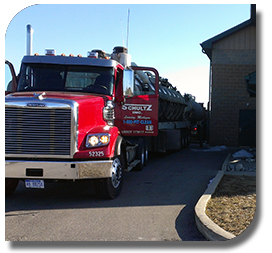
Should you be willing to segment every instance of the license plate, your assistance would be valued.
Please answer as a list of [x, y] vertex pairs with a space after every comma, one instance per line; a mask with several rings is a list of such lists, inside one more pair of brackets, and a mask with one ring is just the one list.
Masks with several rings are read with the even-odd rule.
[[35, 188], [44, 189], [44, 180], [25, 180], [25, 187], [28, 188]]

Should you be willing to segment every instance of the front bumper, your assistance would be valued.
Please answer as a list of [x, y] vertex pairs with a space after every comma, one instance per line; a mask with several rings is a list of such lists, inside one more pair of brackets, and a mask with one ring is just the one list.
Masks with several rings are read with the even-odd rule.
[[[14, 178], [25, 179], [29, 178], [46, 179], [65, 179], [69, 180], [84, 179], [107, 178], [112, 176], [112, 160], [94, 161], [74, 161], [70, 162], [56, 161], [37, 161], [15, 160], [5, 160], [5, 178]], [[39, 171], [38, 176], [36, 175], [35, 171]]]

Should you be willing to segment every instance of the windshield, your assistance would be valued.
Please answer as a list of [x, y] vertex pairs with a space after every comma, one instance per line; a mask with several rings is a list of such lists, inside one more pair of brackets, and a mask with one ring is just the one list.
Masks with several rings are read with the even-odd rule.
[[112, 95], [113, 89], [114, 72], [114, 68], [109, 67], [83, 66], [67, 66], [63, 65], [43, 64], [22, 64], [18, 86], [18, 91], [64, 91], [83, 92], [103, 94], [108, 95]]

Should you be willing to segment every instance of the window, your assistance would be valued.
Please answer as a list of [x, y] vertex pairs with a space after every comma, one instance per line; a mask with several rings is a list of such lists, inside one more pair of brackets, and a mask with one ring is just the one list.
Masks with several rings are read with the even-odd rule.
[[64, 65], [44, 64], [22, 64], [18, 87], [18, 91], [65, 91], [82, 92], [104, 94], [108, 95], [112, 95], [113, 89], [114, 69], [110, 67], [82, 66], [68, 66]]
[[145, 83], [140, 76], [136, 73], [134, 80], [134, 95], [154, 95], [155, 93], [155, 86], [154, 88], [155, 82], [155, 78], [156, 77], [152, 76], [148, 71], [149, 75], [147, 75], [148, 79], [148, 83]]
[[247, 87], [247, 91], [250, 95], [250, 97], [256, 97], [256, 71], [249, 74], [249, 75], [245, 77]]

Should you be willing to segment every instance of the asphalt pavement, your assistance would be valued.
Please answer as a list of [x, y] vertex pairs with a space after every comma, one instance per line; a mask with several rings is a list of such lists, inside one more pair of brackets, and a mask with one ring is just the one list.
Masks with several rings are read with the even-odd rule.
[[203, 152], [194, 144], [188, 148], [174, 153], [151, 155], [149, 162], [142, 172], [133, 171], [126, 174], [122, 191], [119, 197], [113, 200], [103, 200], [96, 198], [91, 182], [76, 183], [68, 182], [63, 182], [46, 184], [43, 190], [33, 190], [25, 189], [22, 181], [12, 197], [6, 197], [5, 228], [5, 240], [10, 241], [201, 241], [206, 240], [198, 230], [195, 224], [194, 206], [207, 187], [208, 183], [217, 173], [230, 150], [210, 152]]

